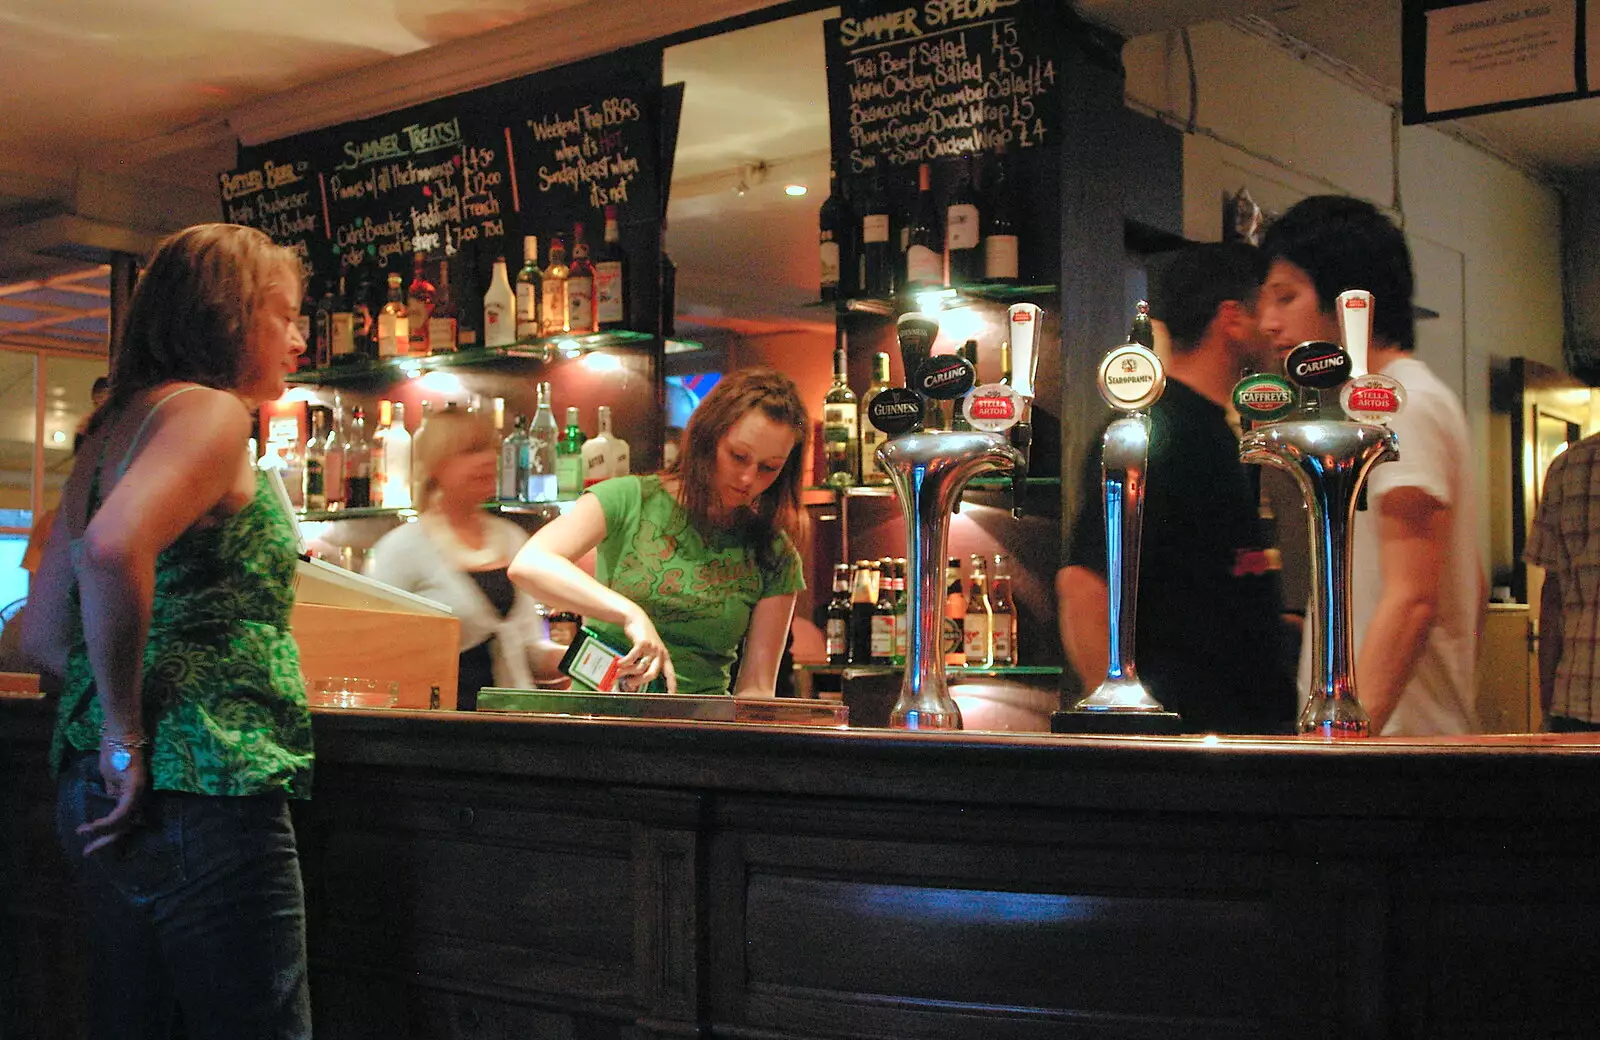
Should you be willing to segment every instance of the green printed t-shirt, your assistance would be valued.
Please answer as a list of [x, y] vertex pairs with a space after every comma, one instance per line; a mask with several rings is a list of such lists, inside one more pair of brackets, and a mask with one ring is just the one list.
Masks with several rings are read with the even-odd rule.
[[[719, 531], [705, 538], [658, 477], [629, 477], [606, 479], [589, 489], [603, 507], [608, 533], [597, 548], [597, 580], [643, 607], [670, 651], [680, 694], [712, 695], [729, 693], [730, 669], [756, 603], [764, 598], [789, 594], [804, 588], [800, 554], [781, 534], [773, 568], [762, 571], [753, 552], [733, 532]], [[631, 645], [619, 627], [593, 618], [587, 622], [605, 641], [621, 650]]]
[[[142, 708], [145, 730], [151, 737], [150, 766], [153, 788], [211, 795], [251, 795], [281, 790], [296, 798], [309, 797], [313, 765], [311, 720], [290, 623], [298, 553], [293, 527], [264, 474], [258, 473], [255, 495], [239, 512], [212, 527], [191, 527], [161, 553], [156, 562], [152, 620], [143, 663]], [[59, 770], [70, 749], [89, 751], [98, 747], [103, 716], [81, 628], [77, 626], [67, 665], [51, 756], [53, 768]], [[74, 617], [80, 609], [76, 583], [69, 594]]]

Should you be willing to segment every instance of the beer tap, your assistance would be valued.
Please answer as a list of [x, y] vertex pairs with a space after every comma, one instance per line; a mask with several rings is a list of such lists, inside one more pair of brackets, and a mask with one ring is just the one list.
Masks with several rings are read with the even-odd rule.
[[1286, 375], [1306, 396], [1341, 386], [1340, 403], [1347, 418], [1333, 419], [1303, 412], [1283, 419], [1283, 402], [1272, 377], [1250, 376], [1236, 385], [1234, 398], [1242, 416], [1264, 420], [1241, 437], [1241, 458], [1243, 462], [1275, 466], [1292, 474], [1307, 501], [1312, 553], [1313, 612], [1309, 619], [1312, 650], [1312, 689], [1297, 722], [1298, 731], [1330, 738], [1369, 736], [1370, 718], [1358, 700], [1354, 672], [1349, 600], [1352, 523], [1368, 475], [1374, 466], [1399, 458], [1397, 436], [1384, 425], [1404, 404], [1404, 390], [1394, 378], [1365, 372], [1371, 321], [1372, 294], [1357, 290], [1339, 296], [1339, 314], [1342, 345], [1313, 341], [1299, 345], [1286, 359]]
[[1142, 520], [1151, 429], [1148, 410], [1164, 391], [1165, 374], [1158, 356], [1145, 345], [1129, 341], [1108, 351], [1099, 367], [1097, 384], [1104, 401], [1122, 414], [1110, 423], [1102, 440], [1102, 485], [1107, 562], [1108, 612], [1108, 668], [1103, 681], [1069, 710], [1052, 714], [1052, 732], [1175, 734], [1182, 731], [1182, 718], [1165, 709], [1138, 678], [1135, 662], [1135, 627]]
[[1032, 435], [1031, 408], [1035, 393], [1035, 380], [1038, 360], [1037, 341], [1042, 319], [1042, 308], [1030, 303], [1018, 303], [1007, 309], [1007, 335], [1002, 356], [1002, 383], [1008, 383], [1020, 398], [1018, 420], [1011, 428], [1011, 443], [1017, 449], [1020, 462], [1013, 470], [1011, 490], [1012, 511], [1014, 518], [1020, 518], [1030, 459]]

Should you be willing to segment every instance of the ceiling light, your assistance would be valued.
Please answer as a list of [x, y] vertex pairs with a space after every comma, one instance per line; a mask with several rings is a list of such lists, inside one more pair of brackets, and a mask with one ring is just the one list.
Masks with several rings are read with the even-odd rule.
[[51, 437], [52, 442], [56, 444], [61, 444], [65, 442], [67, 438], [65, 432], [59, 429], [52, 432]]
[[794, 197], [799, 197], [807, 194], [807, 187], [802, 184], [792, 183], [785, 186], [784, 190], [786, 195]]

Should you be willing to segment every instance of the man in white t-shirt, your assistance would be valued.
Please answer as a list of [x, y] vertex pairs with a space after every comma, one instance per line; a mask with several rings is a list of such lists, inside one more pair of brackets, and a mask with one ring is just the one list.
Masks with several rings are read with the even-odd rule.
[[[1400, 459], [1374, 467], [1368, 479], [1368, 510], [1358, 513], [1354, 524], [1350, 601], [1358, 698], [1371, 716], [1374, 735], [1422, 735], [1476, 732], [1475, 664], [1487, 590], [1476, 540], [1482, 508], [1469, 459], [1469, 433], [1460, 400], [1414, 355], [1413, 270], [1402, 232], [1371, 204], [1343, 196], [1316, 196], [1299, 202], [1269, 227], [1262, 247], [1271, 262], [1259, 305], [1262, 327], [1284, 351], [1308, 340], [1338, 341], [1335, 301], [1345, 289], [1365, 289], [1374, 294], [1374, 313], [1368, 367], [1398, 379], [1407, 391], [1407, 405], [1391, 424], [1398, 437]], [[1301, 698], [1309, 693], [1309, 653], [1301, 653]]]

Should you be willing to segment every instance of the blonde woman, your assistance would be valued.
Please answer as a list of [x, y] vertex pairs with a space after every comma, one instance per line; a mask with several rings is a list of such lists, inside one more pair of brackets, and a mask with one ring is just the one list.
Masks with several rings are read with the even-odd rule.
[[25, 651], [62, 686], [50, 763], [58, 776], [57, 833], [77, 872], [88, 936], [88, 1034], [95, 1037], [168, 1038], [178, 1014], [193, 1039], [310, 1038], [303, 890], [287, 798], [308, 797], [312, 768], [311, 725], [289, 620], [297, 555], [293, 523], [248, 455], [252, 411], [279, 397], [305, 346], [297, 328], [302, 270], [295, 256], [252, 228], [212, 223], [183, 230], [161, 243], [138, 284], [112, 365], [110, 395], [91, 417], [34, 582], [23, 636]]
[[548, 641], [546, 621], [532, 596], [517, 589], [507, 576], [507, 567], [529, 536], [515, 522], [487, 513], [482, 506], [495, 493], [497, 453], [492, 428], [482, 417], [452, 407], [428, 418], [413, 442], [413, 468], [421, 512], [417, 521], [388, 532], [375, 544], [366, 569], [370, 577], [450, 607], [461, 622], [457, 709], [475, 710], [478, 691], [485, 686], [529, 688], [537, 679], [556, 678], [562, 647]]

